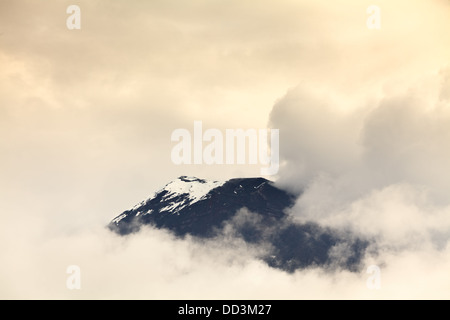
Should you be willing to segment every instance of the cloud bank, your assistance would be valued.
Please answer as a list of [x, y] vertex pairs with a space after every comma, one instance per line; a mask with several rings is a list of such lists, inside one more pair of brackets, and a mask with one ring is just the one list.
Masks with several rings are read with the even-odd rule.
[[[280, 185], [302, 193], [291, 213], [299, 222], [314, 221], [321, 225], [350, 231], [377, 240], [367, 258], [367, 262], [372, 261], [388, 273], [389, 281], [397, 282], [393, 278], [421, 278], [422, 284], [431, 285], [438, 273], [444, 288], [449, 287], [450, 279], [445, 275], [446, 261], [450, 237], [450, 199], [448, 195], [450, 184], [449, 162], [450, 120], [450, 102], [447, 97], [449, 68], [444, 68], [437, 72], [423, 77], [420, 81], [395, 92], [385, 92], [379, 97], [370, 98], [365, 101], [358, 101], [330, 88], [307, 88], [300, 86], [288, 92], [286, 96], [278, 101], [271, 114], [271, 124], [285, 134], [281, 143], [284, 162], [279, 181]], [[421, 287], [411, 279], [411, 285], [401, 284], [414, 292]], [[340, 111], [335, 105], [344, 102], [351, 107]], [[430, 270], [421, 259], [436, 262]], [[422, 296], [435, 296], [436, 291], [428, 291]], [[404, 266], [404, 275], [395, 274], [400, 271], [399, 266]], [[448, 293], [442, 292], [440, 298], [448, 298]], [[391, 291], [382, 293], [391, 298]]]
[[[444, 298], [448, 297], [448, 268], [450, 264], [448, 247], [439, 250], [431, 248], [384, 253], [381, 265], [381, 290], [369, 290], [366, 285], [370, 275], [363, 270], [357, 274], [344, 271], [329, 271], [318, 268], [302, 270], [290, 274], [271, 268], [256, 258], [258, 254], [252, 248], [217, 240], [206, 243], [191, 239], [179, 240], [160, 230], [148, 229], [135, 236], [124, 239], [100, 230], [42, 241], [35, 241], [33, 246], [28, 243], [15, 243], [13, 251], [3, 251], [9, 259], [3, 262], [0, 269], [2, 286], [0, 296], [7, 299], [110, 299], [319, 299]], [[80, 290], [69, 290], [65, 284], [70, 275], [65, 272], [69, 265], [80, 266]], [[14, 263], [19, 258], [24, 264]]]

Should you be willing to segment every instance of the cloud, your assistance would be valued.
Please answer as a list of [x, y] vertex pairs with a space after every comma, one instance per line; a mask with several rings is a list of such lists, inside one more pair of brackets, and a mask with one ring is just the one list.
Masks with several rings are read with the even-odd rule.
[[347, 95], [326, 86], [315, 88], [301, 85], [291, 90], [275, 104], [271, 114], [271, 125], [280, 129], [281, 135], [281, 158], [285, 166], [279, 182], [287, 185], [302, 187], [321, 176], [329, 176], [336, 179], [336, 188], [342, 188], [346, 185], [354, 185], [359, 191], [400, 182], [424, 185], [431, 189], [431, 192], [445, 200], [444, 190], [450, 186], [450, 176], [446, 168], [450, 155], [447, 143], [450, 137], [450, 106], [447, 100], [441, 98], [443, 92], [447, 89], [445, 85], [448, 69], [443, 68], [440, 72], [424, 77], [413, 85], [406, 84], [398, 93], [385, 92], [380, 98], [372, 91], [366, 92], [367, 96], [361, 100], [358, 96]]
[[[0, 155], [0, 219], [0, 298], [245, 298], [249, 299], [346, 298], [449, 298], [448, 206], [449, 172], [449, 74], [450, 39], [441, 30], [449, 30], [449, 1], [379, 1], [382, 17], [381, 31], [370, 31], [366, 26], [368, 1], [277, 1], [244, 2], [240, 1], [127, 1], [78, 1], [82, 11], [82, 29], [78, 33], [65, 29], [67, 1], [56, 3], [24, 0], [0, 2]], [[203, 244], [194, 239], [176, 239], [165, 232], [150, 229], [134, 237], [120, 238], [102, 229], [108, 220], [178, 175], [197, 175], [219, 179], [253, 173], [228, 167], [174, 167], [170, 160], [170, 132], [177, 128], [190, 128], [194, 120], [202, 120], [209, 128], [264, 128], [271, 109], [270, 126], [280, 129], [282, 166], [278, 183], [303, 194], [292, 213], [298, 218], [375, 237], [378, 245], [363, 264], [379, 264], [382, 272], [382, 291], [370, 291], [365, 285], [368, 274], [309, 269], [290, 274], [267, 267], [252, 249], [221, 239]], [[67, 265], [80, 265], [82, 273], [82, 291], [69, 291], [65, 286]], [[347, 255], [347, 247], [335, 247], [335, 257]]]
[[[383, 274], [383, 297], [398, 298], [437, 297], [444, 298], [449, 296], [441, 289], [448, 287], [450, 280], [444, 273], [449, 264], [445, 255], [448, 251], [450, 236], [450, 204], [447, 192], [450, 186], [448, 141], [450, 137], [450, 105], [447, 100], [442, 98], [447, 89], [448, 69], [444, 67], [440, 71], [424, 76], [419, 81], [403, 83], [403, 90], [398, 84], [394, 91], [386, 89], [381, 97], [375, 92], [366, 92], [367, 98], [362, 100], [325, 86], [314, 88], [302, 85], [291, 90], [276, 103], [271, 114], [271, 125], [280, 128], [281, 146], [281, 158], [285, 162], [280, 171], [279, 185], [298, 191], [301, 195], [290, 213], [301, 222], [312, 221], [324, 226], [347, 231], [375, 240], [367, 252], [366, 267], [372, 263], [380, 266]], [[345, 255], [347, 247], [335, 247], [337, 256]], [[338, 108], [343, 102], [346, 108]], [[407, 288], [412, 291], [401, 291]]]
[[[224, 241], [199, 242], [193, 238], [177, 239], [163, 230], [148, 229], [133, 237], [120, 237], [103, 229], [87, 231], [69, 236], [42, 239], [31, 242], [18, 240], [14, 245], [3, 246], [2, 254], [6, 258], [0, 267], [2, 286], [0, 290], [0, 297], [10, 299], [114, 299], [327, 299], [402, 298], [448, 298], [447, 270], [450, 265], [448, 247], [440, 250], [403, 251], [399, 253], [386, 253], [381, 268], [381, 290], [369, 290], [365, 283], [370, 276], [365, 269], [358, 273], [339, 271], [332, 272], [317, 268], [306, 269], [290, 274], [269, 267], [256, 258], [254, 252], [242, 247], [228, 246]], [[81, 290], [70, 290], [65, 286], [68, 276], [66, 270], [69, 265], [76, 265], [80, 267]]]

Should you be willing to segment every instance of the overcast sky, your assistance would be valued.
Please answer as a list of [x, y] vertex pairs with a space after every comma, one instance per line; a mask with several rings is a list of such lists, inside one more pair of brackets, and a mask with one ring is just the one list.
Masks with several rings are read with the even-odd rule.
[[[117, 215], [180, 175], [192, 175], [212, 179], [259, 175], [260, 166], [175, 166], [170, 159], [172, 131], [178, 128], [192, 129], [194, 120], [203, 121], [204, 128], [278, 128], [280, 132], [282, 166], [278, 175], [271, 178], [287, 188], [308, 191], [294, 211], [307, 212], [307, 217], [329, 225], [349, 226], [345, 214], [358, 218], [351, 226], [362, 232], [373, 221], [360, 218], [364, 209], [376, 215], [369, 205], [379, 200], [382, 213], [392, 207], [402, 207], [406, 222], [410, 213], [402, 205], [423, 192], [425, 201], [414, 205], [417, 221], [431, 221], [428, 227], [446, 234], [448, 200], [443, 190], [449, 189], [450, 137], [450, 2], [446, 0], [371, 1], [361, 0], [320, 1], [302, 0], [261, 1], [177, 0], [132, 1], [106, 0], [55, 1], [1, 0], [0, 5], [0, 219], [0, 251], [11, 264], [3, 266], [1, 297], [21, 297], [23, 284], [36, 278], [31, 271], [35, 266], [46, 274], [58, 272], [68, 264], [64, 257], [49, 267], [37, 254], [56, 257], [63, 249], [56, 241], [83, 252], [90, 240], [107, 239], [97, 232], [82, 239], [71, 236], [100, 228]], [[280, 296], [287, 297], [295, 290], [287, 276], [269, 270], [253, 261], [244, 268], [248, 274], [265, 274], [278, 283]], [[137, 239], [138, 246], [111, 258], [115, 264], [155, 239], [183, 252], [193, 250], [190, 243], [173, 242], [166, 235], [152, 234], [149, 238]], [[374, 232], [382, 234], [387, 227], [386, 239], [397, 239], [410, 232], [429, 233], [416, 226], [412, 230], [394, 227], [387, 215]], [[81, 8], [81, 30], [68, 30], [66, 8], [75, 3]], [[367, 8], [374, 3], [381, 8], [381, 30], [369, 30]], [[47, 291], [33, 283], [24, 296], [72, 296], [53, 287]], [[170, 286], [161, 279], [159, 284], [167, 296], [193, 281], [202, 273], [195, 270], [193, 277]], [[88, 262], [105, 249], [101, 244], [79, 259]], [[327, 289], [330, 283], [314, 282], [320, 277], [312, 270], [307, 282]], [[197, 270], [188, 253], [180, 264], [188, 269]], [[231, 278], [243, 270], [233, 266], [223, 272]], [[403, 268], [403, 260], [392, 269], [392, 278]], [[86, 296], [97, 297], [106, 293], [93, 290]], [[19, 274], [27, 274], [31, 279], [23, 280]], [[92, 263], [99, 271], [105, 265]], [[430, 252], [421, 247], [421, 254]]]

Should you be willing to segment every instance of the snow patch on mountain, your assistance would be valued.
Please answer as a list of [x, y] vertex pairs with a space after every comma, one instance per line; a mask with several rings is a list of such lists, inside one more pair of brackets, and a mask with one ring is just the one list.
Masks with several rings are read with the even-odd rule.
[[[223, 185], [227, 181], [210, 181], [194, 177], [182, 176], [167, 184], [165, 187], [164, 187], [145, 200], [132, 207], [127, 211], [135, 211], [142, 208], [159, 195], [164, 192], [164, 195], [161, 200], [168, 205], [159, 210], [161, 212], [165, 212], [176, 213], [184, 208], [207, 198], [208, 193], [214, 189]], [[126, 217], [126, 215], [121, 215], [112, 221], [116, 224]], [[147, 212], [138, 212], [135, 216], [151, 214], [154, 210], [150, 210]]]
[[186, 195], [189, 200], [189, 204], [191, 205], [196, 202], [205, 199], [207, 194], [212, 190], [223, 185], [226, 182], [212, 181], [208, 181], [192, 177], [181, 177], [166, 185], [162, 190], [168, 193], [164, 196], [164, 200], [169, 200], [173, 198], [177, 197], [181, 195]]
[[209, 181], [192, 177], [182, 176], [166, 185], [159, 193], [166, 191], [166, 193], [162, 199], [169, 204], [160, 210], [160, 212], [169, 212], [176, 213], [184, 208], [207, 198], [208, 193], [212, 190], [223, 185], [226, 182], [213, 181]]
[[127, 213], [124, 213], [120, 215], [111, 221], [114, 223], [117, 224], [123, 219], [127, 217]]

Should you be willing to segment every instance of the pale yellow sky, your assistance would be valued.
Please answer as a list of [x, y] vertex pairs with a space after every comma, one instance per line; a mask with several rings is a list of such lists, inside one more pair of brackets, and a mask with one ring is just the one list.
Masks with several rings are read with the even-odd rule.
[[[214, 179], [258, 175], [260, 166], [176, 166], [170, 161], [171, 132], [179, 127], [192, 130], [193, 120], [200, 120], [208, 128], [266, 128], [273, 106], [295, 95], [285, 95], [292, 88], [305, 88], [320, 97], [326, 97], [338, 119], [354, 123], [351, 115], [386, 96], [401, 94], [420, 79], [435, 74], [450, 64], [450, 2], [446, 0], [377, 0], [347, 0], [327, 1], [300, 0], [260, 1], [225, 0], [75, 1], [81, 10], [81, 30], [68, 30], [66, 9], [74, 1], [0, 0], [0, 216], [4, 226], [18, 227], [23, 220], [35, 222], [38, 234], [59, 235], [102, 225], [178, 175], [193, 175]], [[374, 4], [381, 8], [381, 30], [368, 30], [366, 8]], [[346, 160], [325, 158], [315, 163], [314, 169], [321, 165], [338, 170]], [[313, 121], [302, 120], [312, 140], [323, 141]], [[307, 106], [293, 104], [294, 116], [308, 116]], [[0, 236], [0, 247], [11, 240], [9, 231]], [[342, 124], [330, 121], [329, 130]], [[343, 137], [349, 137], [353, 131], [344, 129]], [[309, 151], [309, 143], [300, 146]], [[339, 157], [347, 157], [346, 150]]]
[[[369, 30], [366, 25], [368, 1], [279, 1], [275, 4], [271, 1], [78, 1], [81, 11], [81, 30], [68, 30], [66, 25], [68, 1], [16, 1], [3, 0], [0, 4], [0, 110], [1, 190], [15, 200], [25, 194], [34, 195], [44, 208], [57, 190], [63, 196], [74, 197], [73, 202], [86, 201], [79, 209], [93, 202], [90, 195], [116, 199], [107, 211], [121, 208], [178, 175], [189, 174], [219, 179], [240, 175], [257, 175], [260, 167], [176, 167], [170, 160], [170, 133], [178, 127], [191, 129], [194, 120], [200, 120], [209, 128], [266, 128], [272, 106], [290, 89], [304, 84], [325, 95], [335, 92], [335, 111], [344, 112], [359, 107], [360, 103], [380, 97], [427, 73], [435, 73], [447, 65], [450, 54], [449, 21], [449, 1], [377, 1], [381, 11], [381, 30]], [[89, 188], [85, 194], [80, 188]]]

